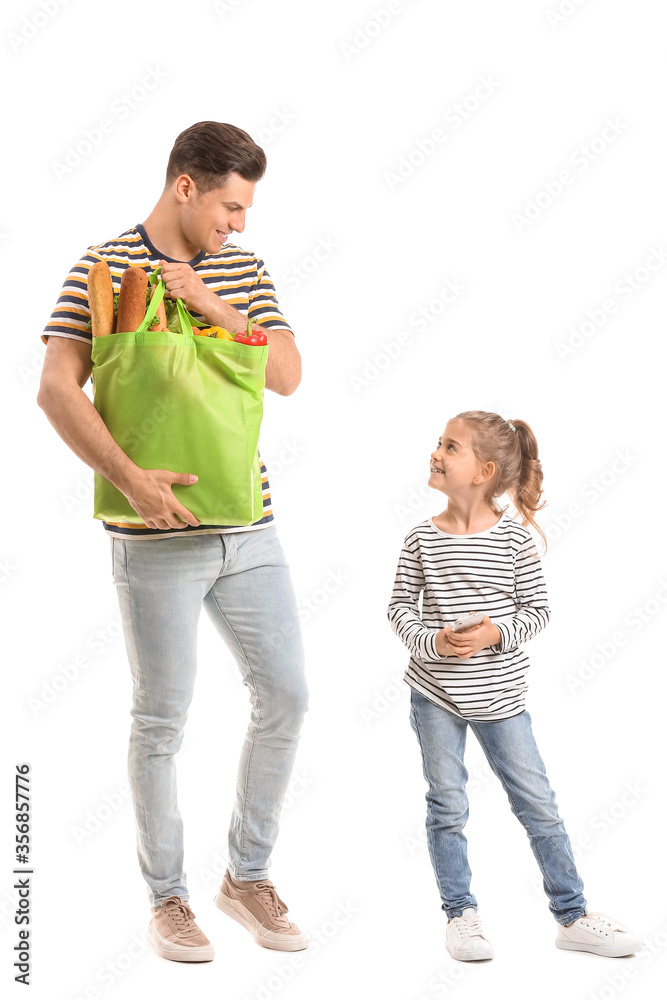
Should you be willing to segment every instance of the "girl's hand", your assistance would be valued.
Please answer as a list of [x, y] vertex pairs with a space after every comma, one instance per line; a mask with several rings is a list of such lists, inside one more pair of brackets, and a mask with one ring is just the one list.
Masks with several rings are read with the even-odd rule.
[[461, 632], [453, 632], [450, 626], [436, 633], [436, 650], [440, 656], [455, 655], [463, 659], [468, 658], [478, 651], [501, 641], [501, 635], [499, 629], [494, 625], [489, 617], [485, 615], [480, 624]]
[[458, 655], [456, 647], [450, 643], [450, 637], [456, 633], [452, 633], [452, 627], [450, 626], [437, 632], [435, 640], [436, 651], [440, 657], [455, 655]]

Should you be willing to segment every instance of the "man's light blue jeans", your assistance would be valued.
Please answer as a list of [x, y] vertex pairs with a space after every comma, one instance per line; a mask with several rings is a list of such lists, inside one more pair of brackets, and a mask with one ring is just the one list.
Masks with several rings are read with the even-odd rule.
[[[582, 882], [577, 872], [570, 841], [558, 812], [554, 793], [549, 784], [543, 763], [533, 736], [530, 717], [527, 711], [508, 719], [492, 722], [474, 722], [463, 719], [431, 702], [412, 688], [410, 720], [421, 747], [424, 775], [427, 782], [427, 842], [444, 910], [450, 919], [461, 915], [465, 907], [477, 907], [476, 897], [470, 893], [471, 872], [467, 858], [467, 842], [463, 829], [468, 818], [468, 801], [465, 788], [468, 776], [464, 761], [467, 726], [471, 728], [480, 743], [491, 768], [499, 779], [508, 797], [512, 811], [524, 827], [542, 874], [550, 909], [557, 922], [566, 925], [584, 914], [586, 906]], [[494, 850], [491, 833], [489, 847]]]
[[[139, 862], [154, 907], [173, 894], [189, 899], [183, 866], [183, 827], [177, 803], [175, 755], [181, 745], [196, 674], [197, 627], [202, 605], [236, 660], [250, 695], [252, 709], [238, 769], [237, 791], [228, 838], [230, 873], [239, 880], [257, 880], [268, 876], [269, 857], [277, 836], [279, 814], [291, 774], [308, 696], [304, 674], [303, 649], [294, 590], [274, 522], [266, 527], [242, 532], [136, 540], [111, 539], [113, 571], [133, 681], [132, 718], [128, 764], [136, 821]], [[211, 762], [211, 787], [215, 787], [216, 760]]]

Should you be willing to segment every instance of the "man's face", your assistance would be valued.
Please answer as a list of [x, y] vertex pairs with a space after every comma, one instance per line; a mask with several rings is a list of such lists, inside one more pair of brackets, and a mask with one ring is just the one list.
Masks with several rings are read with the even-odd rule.
[[190, 186], [181, 187], [182, 197], [181, 222], [184, 235], [195, 246], [208, 253], [218, 253], [231, 232], [243, 232], [245, 225], [245, 212], [252, 204], [256, 182], [244, 180], [239, 174], [231, 173], [222, 187], [215, 188], [204, 194], [199, 194], [194, 182], [190, 180]]

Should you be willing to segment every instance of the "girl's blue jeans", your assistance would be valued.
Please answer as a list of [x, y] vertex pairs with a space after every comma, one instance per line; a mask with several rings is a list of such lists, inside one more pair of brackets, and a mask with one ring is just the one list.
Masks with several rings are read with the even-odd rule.
[[[228, 845], [231, 874], [240, 881], [267, 878], [270, 854], [277, 836], [280, 810], [290, 778], [307, 701], [302, 642], [294, 590], [274, 523], [249, 531], [140, 540], [111, 539], [113, 571], [133, 681], [132, 718], [128, 764], [136, 820], [139, 863], [154, 907], [173, 894], [189, 899], [183, 865], [183, 826], [177, 803], [175, 755], [180, 748], [195, 681], [198, 619], [203, 606], [237, 663], [251, 700], [250, 721], [242, 747]], [[215, 772], [220, 763], [213, 761], [208, 779], [212, 795], [216, 792]]]
[[461, 915], [464, 908], [478, 905], [470, 890], [471, 872], [467, 857], [467, 841], [463, 832], [468, 816], [466, 785], [468, 774], [464, 764], [464, 752], [468, 725], [472, 729], [482, 748], [491, 768], [502, 784], [513, 812], [525, 829], [541, 872], [551, 912], [559, 923], [568, 924], [585, 913], [586, 901], [582, 895], [583, 884], [577, 872], [570, 841], [558, 812], [554, 793], [549, 784], [543, 763], [534, 739], [528, 711], [502, 721], [476, 722], [463, 719], [429, 701], [416, 690], [411, 689], [410, 721], [421, 747], [424, 775], [427, 782], [427, 842], [444, 910], [450, 919]]

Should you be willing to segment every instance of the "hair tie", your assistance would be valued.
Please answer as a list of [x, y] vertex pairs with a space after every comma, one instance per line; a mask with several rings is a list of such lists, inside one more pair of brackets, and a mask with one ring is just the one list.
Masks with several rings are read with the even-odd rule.
[[509, 427], [513, 433], [516, 433], [516, 428], [513, 423], [508, 420], [509, 421], [506, 421]]

